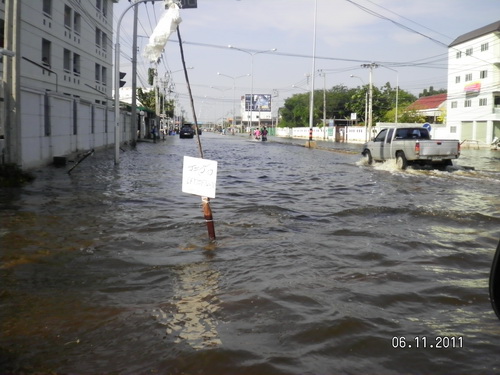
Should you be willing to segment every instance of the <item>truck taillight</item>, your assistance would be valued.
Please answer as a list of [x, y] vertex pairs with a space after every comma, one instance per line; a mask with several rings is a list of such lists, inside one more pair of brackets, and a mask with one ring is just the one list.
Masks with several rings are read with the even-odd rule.
[[458, 153], [458, 157], [460, 155], [461, 151], [461, 145], [459, 141], [458, 144], [458, 148], [457, 146]]
[[416, 140], [415, 147], [415, 154], [418, 155], [420, 154], [420, 143], [417, 141]]

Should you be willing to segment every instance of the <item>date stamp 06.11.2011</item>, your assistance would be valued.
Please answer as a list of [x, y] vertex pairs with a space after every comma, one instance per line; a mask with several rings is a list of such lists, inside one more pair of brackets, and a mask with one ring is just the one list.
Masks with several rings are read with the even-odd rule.
[[462, 336], [437, 336], [433, 337], [419, 336], [410, 337], [402, 336], [394, 336], [391, 340], [391, 344], [394, 349], [458, 349], [464, 347], [464, 340]]

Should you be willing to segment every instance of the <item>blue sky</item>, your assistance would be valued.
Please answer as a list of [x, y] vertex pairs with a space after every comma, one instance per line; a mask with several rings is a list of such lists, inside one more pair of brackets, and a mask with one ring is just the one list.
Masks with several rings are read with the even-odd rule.
[[[388, 82], [394, 87], [398, 79], [400, 88], [416, 94], [431, 86], [437, 89], [447, 87], [447, 46], [458, 36], [499, 20], [500, 16], [500, 2], [496, 0], [317, 0], [316, 33], [316, 70], [321, 69], [326, 73], [326, 78], [316, 76], [315, 89], [323, 89], [325, 82], [327, 89], [340, 84], [353, 88], [369, 81], [369, 70], [361, 68], [360, 64], [374, 62], [384, 65], [374, 70], [373, 82], [378, 88]], [[253, 79], [254, 93], [278, 94], [274, 99], [275, 108], [290, 96], [308, 89], [307, 77], [312, 71], [312, 61], [315, 0], [198, 0], [198, 9], [182, 9], [180, 29], [187, 66], [191, 66], [189, 77], [200, 121], [213, 120], [230, 115], [233, 103], [233, 80], [217, 73], [233, 77], [242, 76], [251, 72], [251, 55], [226, 47], [229, 45], [251, 51], [263, 51], [277, 48], [276, 53], [259, 53], [253, 57]], [[147, 69], [152, 65], [140, 55], [163, 11], [163, 2], [139, 4], [138, 53], [139, 85], [147, 87]], [[122, 53], [119, 70], [129, 72], [132, 46], [132, 9], [123, 17], [120, 42]], [[183, 69], [176, 34], [167, 44], [158, 69], [161, 78], [169, 70], [173, 72]], [[190, 112], [185, 81], [182, 71], [172, 74], [176, 92], [185, 110]], [[250, 92], [252, 77], [242, 77], [235, 80], [236, 97]], [[114, 23], [129, 5], [129, 1], [121, 0], [114, 7]], [[129, 73], [126, 78], [128, 86], [131, 82]]]

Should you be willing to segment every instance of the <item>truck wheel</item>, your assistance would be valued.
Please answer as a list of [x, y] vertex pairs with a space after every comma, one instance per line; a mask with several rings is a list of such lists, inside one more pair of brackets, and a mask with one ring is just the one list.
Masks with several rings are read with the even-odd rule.
[[396, 163], [398, 168], [402, 170], [404, 170], [407, 168], [408, 164], [408, 162], [403, 152], [398, 152], [396, 155]]
[[372, 165], [373, 161], [373, 159], [370, 151], [368, 150], [364, 150], [363, 155], [368, 165]]
[[451, 160], [450, 159], [446, 159], [436, 165], [437, 169], [445, 171], [449, 166], [453, 166], [453, 164]]

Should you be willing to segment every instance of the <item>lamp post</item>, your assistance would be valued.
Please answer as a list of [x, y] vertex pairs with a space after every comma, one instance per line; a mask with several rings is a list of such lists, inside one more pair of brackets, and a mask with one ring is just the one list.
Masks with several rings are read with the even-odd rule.
[[[367, 115], [368, 97], [368, 91], [366, 91], [365, 94], [365, 111], [364, 115], [365, 133], [365, 141], [369, 140], [368, 139], [367, 126]], [[359, 76], [351, 75], [349, 76], [352, 78], [357, 78], [362, 82], [363, 86], [366, 86], [364, 82]]]
[[[130, 4], [123, 12], [120, 16], [117, 23], [116, 34], [115, 47], [114, 70], [114, 81], [115, 109], [115, 164], [119, 164], [120, 140], [120, 119], [119, 96], [119, 92], [120, 74], [119, 70], [120, 66], [120, 33], [121, 23], [126, 12], [140, 3], [144, 3], [149, 0], [136, 0], [135, 2]], [[152, 2], [159, 1], [157, 0], [152, 0]], [[134, 58], [134, 62], [136, 61]]]
[[327, 138], [326, 133], [326, 89], [326, 75], [328, 74], [325, 70], [319, 69], [318, 72], [319, 72], [319, 76], [323, 76], [324, 80], [323, 97], [323, 113], [324, 139], [326, 139]]
[[312, 78], [311, 83], [310, 106], [309, 111], [309, 142], [308, 146], [311, 147], [312, 136], [313, 130], [313, 125], [314, 99], [315, 77], [315, 65], [316, 43], [316, 32], [317, 10], [317, 0], [315, 0], [314, 17], [313, 41], [312, 62], [312, 67], [311, 74]]
[[[219, 91], [223, 94], [221, 94], [221, 99], [224, 99], [224, 92], [228, 90], [230, 90], [230, 88], [223, 88], [212, 86], [209, 87], [211, 88]], [[217, 105], [216, 107], [215, 116], [217, 120]], [[224, 129], [224, 121], [222, 121], [222, 129]]]
[[383, 65], [380, 65], [380, 66], [395, 72], [397, 73], [396, 86], [396, 99], [395, 118], [395, 122], [397, 125], [398, 121], [398, 103], [399, 85], [399, 72], [396, 70]]
[[233, 49], [249, 54], [251, 57], [251, 87], [250, 108], [250, 117], [249, 121], [250, 123], [249, 125], [250, 129], [253, 122], [253, 90], [254, 74], [253, 70], [254, 56], [258, 54], [277, 51], [277, 49], [275, 48], [267, 50], [255, 51], [251, 51], [235, 47], [231, 45], [228, 45], [228, 48]]
[[[235, 108], [235, 83], [236, 79], [237, 79], [250, 76], [250, 74], [248, 74], [237, 76], [231, 76], [218, 72], [217, 71], [217, 75], [218, 75], [229, 78], [233, 80], [233, 129], [236, 125]], [[233, 133], [234, 135], [234, 130]]]

